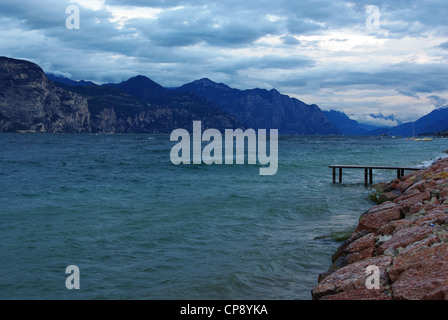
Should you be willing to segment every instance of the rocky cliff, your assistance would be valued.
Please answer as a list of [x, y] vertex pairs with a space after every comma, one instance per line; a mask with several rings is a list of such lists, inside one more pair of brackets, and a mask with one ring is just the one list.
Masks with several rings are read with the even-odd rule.
[[[163, 102], [155, 91], [150, 91], [151, 87], [146, 86], [150, 80], [143, 77], [135, 79], [125, 87], [115, 86], [100, 86], [89, 83], [79, 85], [68, 82], [62, 83], [50, 81], [39, 66], [27, 61], [0, 57], [0, 132], [49, 132], [56, 133], [91, 132], [120, 133], [168, 133], [175, 129], [180, 128], [190, 129], [194, 120], [202, 121], [203, 129], [212, 128], [221, 129], [242, 127], [232, 116], [209, 103], [206, 99], [193, 94], [165, 94], [168, 90], [160, 87], [163, 93]], [[141, 93], [141, 97], [130, 94], [120, 89], [125, 89], [137, 95]], [[148, 102], [148, 99], [158, 100], [161, 104]], [[139, 86], [137, 82], [143, 80]]]
[[169, 133], [176, 128], [184, 128], [191, 131], [193, 121], [198, 120], [202, 122], [203, 129], [214, 128], [221, 130], [228, 128], [240, 128], [240, 124], [231, 116], [216, 107], [210, 106], [205, 99], [196, 95], [185, 94], [172, 96], [159, 105], [139, 99], [115, 87], [109, 86], [70, 86], [58, 84], [64, 88], [79, 93], [87, 99], [91, 115], [92, 131], [106, 133]]
[[41, 132], [91, 132], [90, 114], [87, 101], [83, 96], [57, 87], [47, 78], [40, 67], [30, 62], [26, 61], [0, 57], [0, 132], [32, 131]]
[[[333, 263], [328, 272], [320, 275], [318, 284], [312, 291], [312, 299], [335, 300], [411, 300], [448, 299], [448, 157], [436, 162], [428, 168], [392, 181], [386, 185], [380, 197], [382, 203], [375, 206], [362, 215], [356, 229], [349, 240], [343, 243], [333, 257]], [[379, 289], [367, 289], [366, 282], [370, 272], [366, 272], [368, 266], [375, 266], [379, 268]]]

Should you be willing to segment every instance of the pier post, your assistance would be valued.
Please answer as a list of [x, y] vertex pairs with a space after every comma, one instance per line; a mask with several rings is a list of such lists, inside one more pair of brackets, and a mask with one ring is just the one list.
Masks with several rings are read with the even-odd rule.
[[414, 171], [423, 169], [420, 167], [408, 167], [386, 166], [376, 166], [354, 165], [331, 165], [330, 168], [332, 168], [332, 173], [333, 183], [336, 183], [336, 169], [339, 169], [339, 183], [342, 183], [342, 174], [343, 168], [351, 169], [364, 169], [364, 181], [365, 185], [373, 184], [373, 169], [384, 170], [386, 169], [391, 170], [396, 170], [398, 179], [402, 178], [405, 174], [405, 170], [412, 170]]

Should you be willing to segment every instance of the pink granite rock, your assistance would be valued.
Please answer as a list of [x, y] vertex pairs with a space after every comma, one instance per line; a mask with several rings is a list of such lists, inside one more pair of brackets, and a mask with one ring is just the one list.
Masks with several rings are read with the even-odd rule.
[[333, 271], [343, 267], [350, 263], [352, 263], [363, 259], [372, 256], [375, 248], [375, 234], [371, 233], [364, 235], [361, 233], [354, 233], [350, 239], [349, 239], [340, 246], [337, 251], [332, 257], [333, 266], [329, 269]]
[[418, 172], [419, 171], [414, 171], [402, 177], [401, 178], [402, 181], [406, 181], [415, 176]]
[[448, 177], [448, 172], [440, 172], [435, 174], [429, 177], [432, 179], [435, 180], [443, 179], [447, 179]]
[[399, 256], [402, 256], [407, 254], [410, 252], [414, 251], [414, 250], [424, 246], [432, 246], [433, 244], [442, 242], [443, 235], [434, 234], [427, 237], [422, 240], [415, 242], [411, 244], [401, 251], [400, 250]]
[[411, 221], [400, 219], [402, 220], [398, 220], [392, 221], [381, 227], [378, 231], [379, 234], [384, 235], [390, 235], [399, 230], [410, 227], [413, 223]]
[[388, 284], [388, 277], [385, 271], [390, 265], [392, 261], [392, 257], [386, 256], [379, 257], [372, 257], [348, 265], [330, 274], [317, 285], [312, 291], [313, 299], [319, 299], [324, 296], [336, 294], [345, 291], [356, 289], [366, 288], [366, 281], [369, 275], [365, 273], [367, 267], [373, 265], [377, 266], [380, 270], [380, 290], [384, 290], [386, 285]]
[[396, 199], [402, 195], [400, 190], [391, 190], [391, 191], [380, 194], [378, 201], [381, 203], [388, 201], [392, 201]]
[[419, 190], [421, 192], [425, 191], [424, 190], [424, 185], [426, 182], [426, 180], [420, 180], [420, 181], [415, 183], [406, 190], [406, 191]]
[[397, 179], [395, 179], [384, 188], [384, 191], [387, 192], [388, 192], [392, 190], [401, 190], [403, 183], [401, 180]]
[[379, 247], [377, 249], [376, 254], [380, 255], [389, 248], [397, 248], [402, 247], [404, 248], [410, 244], [419, 241], [423, 239], [433, 232], [435, 228], [427, 226], [413, 226], [415, 227], [407, 228], [403, 229], [395, 233], [391, 239], [385, 242]]
[[389, 276], [393, 282], [392, 287], [394, 299], [419, 300], [444, 299], [448, 299], [448, 263], [448, 243], [443, 244], [430, 247], [421, 247], [405, 255], [402, 255], [396, 258], [393, 265], [389, 269]]
[[400, 211], [398, 207], [394, 207], [394, 208], [381, 211], [375, 211], [372, 213], [368, 213], [363, 216], [360, 220], [356, 229], [355, 232], [358, 232], [366, 230], [370, 232], [376, 233], [380, 228], [386, 224], [391, 221], [400, 219], [401, 215]]
[[404, 200], [404, 196], [409, 196], [421, 193], [422, 192], [418, 189], [414, 189], [410, 190], [408, 189], [404, 192], [403, 193], [403, 198], [402, 198], [396, 201], [398, 202], [400, 200]]
[[439, 196], [439, 200], [442, 202], [446, 200], [448, 200], [448, 187], [447, 189], [443, 189], [440, 193]]
[[426, 180], [423, 186], [423, 190], [421, 191], [428, 191], [432, 189], [437, 186], [437, 185], [436, 181], [432, 180]]
[[399, 197], [393, 200], [394, 203], [398, 203], [400, 202], [408, 199], [411, 198], [417, 194], [418, 194], [422, 193], [417, 189], [414, 189], [410, 191], [407, 190]]
[[437, 225], [441, 225], [445, 223], [448, 219], [448, 214], [441, 210], [436, 209], [438, 210], [433, 210], [422, 217], [417, 219], [413, 221], [413, 224], [422, 226], [424, 225], [428, 225], [432, 224]]
[[413, 179], [414, 175], [413, 177], [406, 180], [405, 180], [401, 186], [401, 192], [404, 192], [411, 186], [415, 183], [415, 179]]
[[[429, 191], [424, 192], [419, 194], [411, 195], [410, 197], [404, 196], [407, 197], [403, 200], [401, 199], [396, 203], [400, 206], [412, 206], [418, 203], [423, 203], [423, 201], [432, 199], [431, 198], [431, 195]], [[396, 201], [398, 199], [397, 197]]]
[[350, 244], [345, 250], [347, 254], [346, 259], [347, 263], [353, 263], [372, 256], [375, 248], [375, 236], [372, 232], [366, 235]]
[[386, 202], [385, 202], [382, 204], [377, 205], [371, 208], [366, 212], [369, 213], [374, 213], [380, 211], [382, 211], [388, 209], [396, 208], [398, 207], [397, 204], [394, 203], [390, 201]]
[[325, 296], [320, 300], [392, 300], [390, 296], [386, 292], [379, 290], [363, 288], [356, 289], [347, 291], [332, 295]]
[[410, 208], [408, 208], [408, 214], [411, 215], [416, 214], [420, 212], [427, 212], [438, 207], [440, 205], [437, 203], [427, 203], [425, 204], [419, 204], [414, 206]]

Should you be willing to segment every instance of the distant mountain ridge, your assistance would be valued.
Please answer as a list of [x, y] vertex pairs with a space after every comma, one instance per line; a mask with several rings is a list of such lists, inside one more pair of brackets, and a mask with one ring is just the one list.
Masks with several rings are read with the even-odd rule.
[[145, 76], [138, 75], [129, 79], [118, 84], [114, 84], [112, 83], [104, 85], [113, 87], [125, 92], [139, 99], [153, 104], [164, 105], [169, 104], [169, 103], [175, 95], [173, 91], [166, 89], [157, 83]]
[[[147, 77], [139, 75], [117, 84], [110, 83], [101, 86], [116, 88], [142, 101], [153, 105], [170, 106], [174, 100], [181, 104], [182, 98], [200, 100], [203, 105], [222, 113], [227, 114], [240, 124], [240, 128], [269, 129], [273, 128], [284, 134], [308, 134], [312, 135], [319, 134], [340, 134], [339, 130], [328, 120], [317, 105], [308, 105], [296, 99], [281, 94], [275, 89], [269, 91], [264, 89], [237, 90], [221, 83], [216, 83], [206, 78], [194, 81], [177, 88], [168, 89], [163, 87]], [[79, 89], [72, 88], [72, 90], [79, 92]]]
[[332, 122], [338, 129], [343, 135], [363, 135], [367, 134], [368, 130], [363, 129], [359, 123], [355, 120], [350, 119], [344, 112], [333, 110], [328, 111], [323, 111], [328, 120]]
[[[167, 96], [163, 94], [155, 94], [152, 99], [147, 99], [147, 92], [142, 92], [138, 98], [124, 91], [118, 86], [108, 85], [96, 86], [70, 86], [58, 84], [64, 88], [86, 97], [89, 104], [89, 109], [94, 115], [94, 129], [101, 132], [146, 133], [169, 133], [175, 129], [180, 128], [191, 130], [193, 121], [198, 120], [202, 122], [203, 129], [214, 128], [221, 130], [228, 128], [237, 128], [242, 127], [235, 119], [215, 106], [209, 105], [205, 99], [199, 96], [186, 94]], [[154, 103], [154, 101], [163, 101], [163, 103]]]
[[[239, 90], [222, 83], [216, 83], [207, 78], [200, 79], [176, 88], [165, 88], [147, 77], [139, 75], [118, 83], [98, 85], [90, 81], [75, 81], [58, 75], [50, 74], [46, 75], [40, 67], [29, 61], [0, 57], [0, 132], [30, 131], [43, 132], [126, 132], [145, 133], [170, 132], [177, 128], [191, 129], [193, 120], [200, 120], [205, 128], [216, 128], [220, 130], [228, 128], [278, 129], [280, 134], [319, 135], [373, 135], [386, 134], [400, 136], [410, 136], [448, 130], [448, 106], [437, 109], [414, 122], [404, 123], [397, 126], [368, 130], [369, 127], [352, 119], [344, 113], [332, 110], [323, 112], [316, 104], [309, 105], [299, 100], [280, 93], [276, 90], [256, 89]], [[385, 116], [379, 113], [368, 115], [373, 118], [389, 121], [400, 121], [394, 116]]]
[[448, 126], [448, 106], [444, 106], [446, 107], [436, 109], [428, 114], [413, 122], [404, 123], [398, 126], [392, 128], [388, 131], [388, 135], [417, 136], [421, 134], [428, 134], [440, 131], [445, 131]]
[[448, 132], [448, 106], [445, 107], [436, 109], [424, 116], [414, 122], [401, 123], [394, 115], [384, 116], [381, 114], [372, 114], [373, 117], [394, 121], [402, 124], [390, 127], [383, 127], [372, 129], [372, 126], [367, 126], [349, 118], [345, 113], [333, 110], [328, 111], [324, 111], [327, 118], [336, 125], [343, 135], [380, 135], [403, 136], [415, 136], [440, 132]]
[[66, 77], [52, 73], [45, 73], [45, 74], [49, 80], [50, 80], [53, 82], [57, 82], [69, 85], [76, 86], [83, 86], [96, 85], [96, 84], [90, 81], [81, 80], [79, 81], [72, 80]]
[[211, 100], [224, 110], [233, 116], [244, 125], [249, 128], [259, 129], [266, 128], [274, 128], [279, 130], [279, 133], [285, 134], [318, 135], [340, 134], [340, 132], [325, 116], [321, 109], [316, 105], [308, 105], [299, 100], [281, 94], [276, 90], [255, 89], [243, 90], [235, 89], [221, 83], [216, 83], [206, 78], [183, 85], [175, 90], [178, 92], [194, 92]]
[[177, 128], [191, 129], [193, 120], [200, 120], [204, 128], [215, 128], [221, 130], [228, 128], [237, 128], [241, 126], [233, 117], [216, 107], [209, 105], [207, 100], [201, 97], [190, 94], [174, 95], [167, 105], [162, 106], [148, 103], [112, 86], [99, 86], [94, 84], [74, 83], [63, 79], [63, 82], [51, 82], [39, 66], [31, 62], [4, 57], [0, 57], [0, 132], [41, 132], [64, 133], [80, 132], [131, 133], [168, 133]]

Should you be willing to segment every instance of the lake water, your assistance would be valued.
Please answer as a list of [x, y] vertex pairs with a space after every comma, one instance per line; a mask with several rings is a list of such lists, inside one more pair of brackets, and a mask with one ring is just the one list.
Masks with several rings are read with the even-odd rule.
[[[317, 283], [318, 274], [327, 270], [331, 263], [331, 256], [340, 244], [330, 239], [320, 239], [323, 235], [348, 230], [356, 225], [360, 214], [374, 204], [367, 200], [368, 189], [364, 185], [364, 172], [360, 170], [345, 170], [343, 184], [332, 184], [330, 164], [366, 164], [412, 166], [428, 165], [448, 148], [448, 140], [420, 142], [378, 137], [300, 136], [279, 136], [279, 165], [277, 175], [260, 177], [258, 165], [172, 165], [169, 152], [175, 143], [169, 141], [169, 135], [21, 134], [0, 134], [0, 299], [301, 299], [311, 299], [310, 291]], [[80, 290], [67, 290], [65, 283], [68, 276], [65, 272], [68, 265], [77, 265], [80, 271]], [[397, 172], [374, 170], [374, 183], [394, 179]]]

